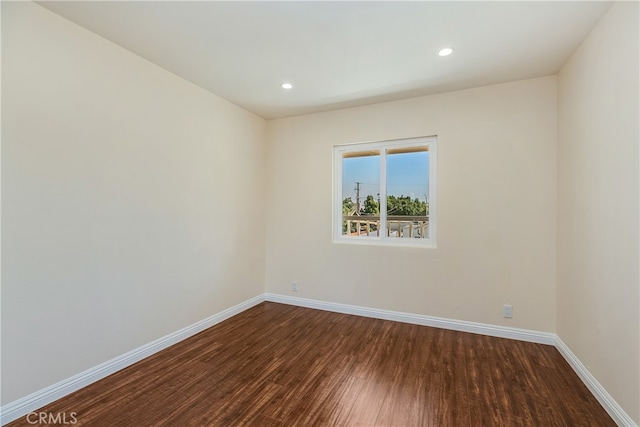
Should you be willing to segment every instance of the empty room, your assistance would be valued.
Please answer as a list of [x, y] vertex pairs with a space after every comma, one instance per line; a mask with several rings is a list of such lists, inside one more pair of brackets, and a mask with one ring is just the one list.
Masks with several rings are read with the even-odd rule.
[[636, 1], [444, 2], [414, 1], [1, 1], [1, 425], [174, 426], [637, 426], [640, 422], [640, 3]]

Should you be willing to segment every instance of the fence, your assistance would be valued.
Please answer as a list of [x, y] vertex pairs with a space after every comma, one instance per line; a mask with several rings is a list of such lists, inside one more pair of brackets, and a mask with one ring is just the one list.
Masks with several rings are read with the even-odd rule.
[[[386, 231], [387, 237], [418, 238], [428, 238], [428, 216], [387, 216], [386, 225]], [[343, 235], [359, 236], [363, 235], [372, 236], [379, 236], [380, 228], [380, 216], [359, 215], [361, 216], [353, 215], [355, 216], [343, 216]]]

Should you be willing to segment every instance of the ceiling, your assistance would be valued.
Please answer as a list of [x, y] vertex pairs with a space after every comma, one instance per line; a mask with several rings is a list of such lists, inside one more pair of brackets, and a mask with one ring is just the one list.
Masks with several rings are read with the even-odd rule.
[[[44, 1], [39, 4], [180, 76], [262, 117], [270, 119], [412, 97], [502, 82], [555, 74], [610, 6], [610, 2], [579, 1], [489, 2], [426, 2], [269, 1], [253, 2], [231, 1]], [[440, 58], [438, 51], [447, 45], [455, 49], [452, 55]], [[285, 81], [294, 84], [293, 89], [285, 90], [279, 86]]]

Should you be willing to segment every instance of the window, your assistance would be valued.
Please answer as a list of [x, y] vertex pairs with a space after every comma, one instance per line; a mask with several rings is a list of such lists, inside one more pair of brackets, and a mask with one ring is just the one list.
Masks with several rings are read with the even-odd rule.
[[385, 245], [435, 247], [435, 188], [436, 136], [399, 140], [334, 146], [334, 242]]

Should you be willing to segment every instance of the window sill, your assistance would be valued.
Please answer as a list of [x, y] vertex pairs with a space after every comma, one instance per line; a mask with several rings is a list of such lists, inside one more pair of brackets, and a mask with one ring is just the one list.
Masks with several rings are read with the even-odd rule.
[[339, 237], [333, 237], [333, 244], [356, 245], [392, 247], [407, 247], [423, 249], [436, 249], [437, 247], [434, 239], [405, 239], [401, 238], [395, 239], [381, 239], [377, 237], [368, 237], [365, 236], [361, 237], [351, 237], [347, 238]]

